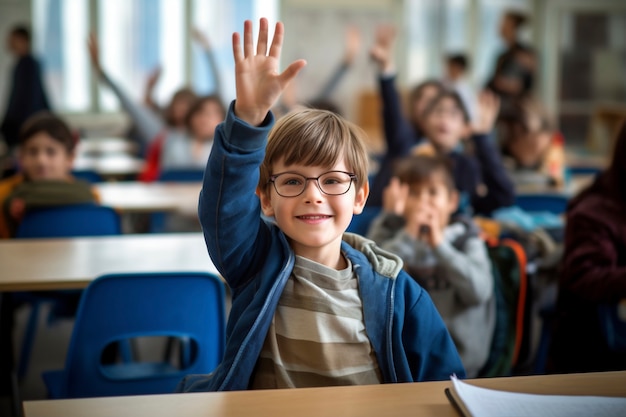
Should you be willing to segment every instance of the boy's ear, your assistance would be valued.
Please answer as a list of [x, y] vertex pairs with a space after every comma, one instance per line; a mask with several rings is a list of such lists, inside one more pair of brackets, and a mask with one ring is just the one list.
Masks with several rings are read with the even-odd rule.
[[355, 196], [354, 208], [353, 209], [353, 214], [361, 214], [366, 202], [369, 195], [369, 183], [367, 180], [363, 185], [363, 186], [358, 189]]
[[262, 189], [259, 187], [257, 187], [256, 192], [257, 196], [259, 197], [263, 214], [268, 217], [274, 217], [274, 210], [271, 204], [270, 191], [269, 187]]

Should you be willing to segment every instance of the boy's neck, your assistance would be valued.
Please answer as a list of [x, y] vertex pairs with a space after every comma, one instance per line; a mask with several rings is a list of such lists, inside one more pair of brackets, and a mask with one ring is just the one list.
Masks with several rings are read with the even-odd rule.
[[333, 269], [340, 270], [347, 268], [348, 264], [340, 249], [340, 247], [335, 250], [335, 248], [325, 250], [313, 249], [305, 250], [292, 242], [290, 242], [295, 254], [299, 256]]

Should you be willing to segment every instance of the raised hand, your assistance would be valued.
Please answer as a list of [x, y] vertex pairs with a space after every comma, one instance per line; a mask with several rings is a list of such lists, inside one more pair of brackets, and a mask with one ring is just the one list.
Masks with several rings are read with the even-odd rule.
[[239, 33], [233, 33], [233, 53], [235, 62], [236, 90], [235, 113], [239, 118], [252, 125], [257, 126], [262, 123], [270, 109], [275, 103], [288, 84], [307, 63], [303, 60], [298, 60], [291, 63], [282, 73], [278, 73], [278, 67], [284, 36], [284, 27], [279, 21], [276, 25], [274, 36], [268, 51], [268, 20], [263, 17], [260, 21], [260, 26], [256, 50], [254, 50], [252, 28], [252, 21], [246, 20], [244, 24], [243, 51], [241, 45]]
[[389, 185], [383, 190], [383, 210], [388, 213], [392, 213], [401, 216], [405, 215], [404, 214], [406, 203], [409, 193], [409, 186], [400, 182], [400, 181], [397, 177], [393, 177], [390, 181]]
[[211, 49], [211, 45], [209, 40], [205, 33], [203, 32], [199, 29], [195, 27], [194, 27], [191, 32], [192, 37], [202, 48], [206, 50], [210, 50]]
[[396, 29], [393, 25], [387, 24], [378, 26], [376, 30], [376, 36], [374, 45], [370, 48], [370, 56], [378, 65], [381, 73], [388, 73], [394, 70], [393, 48], [396, 35]]
[[421, 204], [413, 207], [405, 216], [406, 222], [405, 230], [408, 235], [423, 241], [433, 248], [437, 247], [443, 239], [442, 226], [440, 220], [440, 213], [432, 206], [428, 204]]
[[157, 66], [151, 70], [146, 80], [146, 89], [152, 91], [158, 82], [159, 79], [162, 73], [162, 67], [159, 65]]
[[495, 121], [498, 115], [500, 107], [500, 100], [498, 96], [487, 90], [481, 92], [478, 98], [478, 115], [477, 119], [472, 126], [472, 132], [476, 134], [487, 134], [493, 130]]
[[345, 64], [350, 65], [353, 63], [359, 51], [361, 44], [361, 36], [360, 32], [356, 26], [349, 26], [346, 31], [345, 40], [345, 45], [344, 60]]
[[96, 71], [101, 72], [102, 68], [101, 67], [99, 56], [99, 45], [97, 37], [92, 33], [90, 33], [88, 39], [87, 43], [90, 59], [93, 67]]

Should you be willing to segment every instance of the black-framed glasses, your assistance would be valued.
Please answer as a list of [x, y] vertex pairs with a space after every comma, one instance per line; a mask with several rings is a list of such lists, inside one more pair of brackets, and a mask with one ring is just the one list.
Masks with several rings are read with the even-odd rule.
[[273, 183], [275, 189], [278, 194], [283, 197], [296, 197], [302, 194], [305, 190], [309, 180], [315, 180], [318, 188], [321, 192], [327, 195], [342, 195], [348, 192], [353, 181], [358, 178], [355, 174], [343, 171], [329, 171], [317, 177], [306, 177], [300, 174], [292, 172], [284, 172], [270, 176], [269, 182]]

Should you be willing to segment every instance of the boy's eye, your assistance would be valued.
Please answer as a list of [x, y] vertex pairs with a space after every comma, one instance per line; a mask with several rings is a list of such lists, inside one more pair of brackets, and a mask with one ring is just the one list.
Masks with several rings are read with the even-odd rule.
[[341, 179], [332, 177], [328, 177], [323, 179], [323, 184], [328, 185], [340, 184], [342, 181]]
[[435, 188], [433, 188], [429, 190], [429, 194], [432, 196], [436, 196], [438, 194], [438, 190]]
[[288, 177], [284, 179], [283, 178], [282, 183], [283, 185], [292, 186], [298, 186], [302, 184], [303, 183], [303, 179], [298, 177]]

